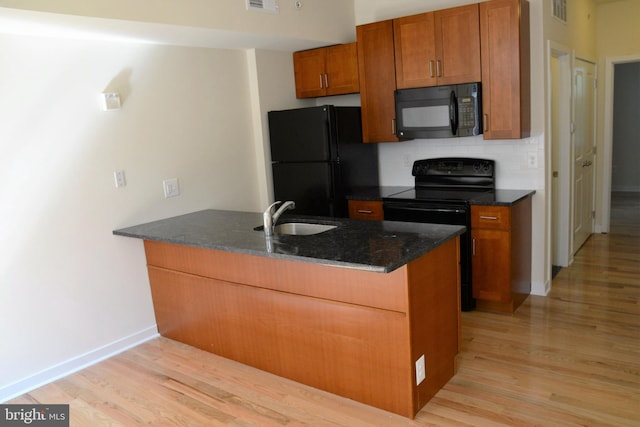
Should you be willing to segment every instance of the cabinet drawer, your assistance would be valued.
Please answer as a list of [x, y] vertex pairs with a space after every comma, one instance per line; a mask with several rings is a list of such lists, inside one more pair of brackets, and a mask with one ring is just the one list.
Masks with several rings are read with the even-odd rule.
[[355, 219], [376, 220], [384, 220], [383, 205], [381, 201], [372, 201], [352, 200], [348, 201], [349, 214], [349, 218]]
[[478, 229], [509, 230], [511, 229], [511, 211], [509, 207], [501, 206], [483, 206], [475, 205], [471, 207], [471, 229]]

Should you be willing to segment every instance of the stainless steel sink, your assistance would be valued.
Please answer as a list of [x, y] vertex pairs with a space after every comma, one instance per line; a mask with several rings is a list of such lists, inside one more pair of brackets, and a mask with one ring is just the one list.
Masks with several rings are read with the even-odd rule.
[[[319, 224], [315, 223], [299, 222], [289, 222], [287, 223], [283, 223], [277, 224], [274, 228], [274, 234], [287, 235], [313, 235], [318, 234], [337, 228], [336, 225]], [[258, 226], [253, 229], [257, 231], [262, 231], [264, 230], [263, 226]]]
[[274, 231], [276, 234], [295, 235], [313, 235], [325, 232], [336, 228], [337, 226], [333, 225], [329, 225], [312, 223], [292, 222], [288, 223], [283, 223], [279, 224], [274, 227]]

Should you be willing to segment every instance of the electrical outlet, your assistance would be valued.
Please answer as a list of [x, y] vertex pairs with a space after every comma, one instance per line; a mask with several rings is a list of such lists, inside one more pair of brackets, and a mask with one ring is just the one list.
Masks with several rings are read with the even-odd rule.
[[177, 178], [171, 178], [173, 179], [168, 179], [163, 181], [163, 185], [165, 198], [174, 197], [175, 197], [180, 195], [180, 191], [179, 187], [178, 180]]
[[118, 188], [126, 186], [126, 179], [124, 170], [114, 171], [115, 187]]
[[411, 159], [411, 155], [409, 154], [404, 154], [403, 157], [403, 162], [405, 167], [411, 167], [412, 165]]
[[528, 152], [527, 155], [527, 162], [528, 168], [537, 168], [538, 166], [538, 156], [537, 152]]
[[426, 376], [425, 356], [423, 355], [415, 362], [416, 372], [416, 385], [418, 385], [423, 381], [425, 380]]

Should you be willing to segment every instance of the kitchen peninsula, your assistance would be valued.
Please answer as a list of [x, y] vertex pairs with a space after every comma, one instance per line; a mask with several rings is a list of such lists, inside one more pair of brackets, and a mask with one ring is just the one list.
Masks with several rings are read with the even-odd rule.
[[115, 235], [143, 239], [157, 325], [161, 335], [296, 381], [412, 418], [455, 373], [455, 358], [460, 346], [459, 236], [466, 229], [460, 226], [293, 216], [282, 217], [280, 222], [308, 222], [335, 225], [334, 229], [313, 235], [276, 235], [270, 238], [254, 228], [262, 224], [262, 213], [206, 210], [113, 231]]

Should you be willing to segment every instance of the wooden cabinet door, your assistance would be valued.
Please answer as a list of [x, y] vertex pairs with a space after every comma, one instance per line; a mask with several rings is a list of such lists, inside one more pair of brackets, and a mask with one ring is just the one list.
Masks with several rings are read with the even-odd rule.
[[438, 85], [446, 85], [481, 81], [480, 46], [479, 13], [478, 3], [470, 5], [447, 9], [435, 12], [434, 17], [436, 48], [436, 74], [438, 78]]
[[351, 200], [348, 201], [349, 218], [353, 219], [376, 220], [384, 220], [383, 203], [380, 201]]
[[434, 12], [420, 14], [399, 18], [393, 21], [394, 32], [396, 81], [398, 89], [418, 87], [433, 86], [437, 84], [436, 69], [436, 54], [434, 20]]
[[524, 0], [492, 0], [480, 3], [480, 21], [482, 72], [482, 89], [484, 122], [483, 131], [484, 139], [519, 138], [530, 136], [530, 96], [529, 23], [528, 2]]
[[477, 4], [464, 6], [399, 18], [394, 20], [394, 33], [397, 88], [420, 87], [475, 82], [481, 81], [479, 12]]
[[326, 48], [326, 77], [325, 86], [327, 95], [334, 95], [354, 93], [359, 92], [358, 62], [357, 59], [357, 42], [333, 46]]
[[361, 101], [363, 142], [397, 142], [398, 139], [395, 134], [395, 105], [394, 92], [396, 88], [393, 29], [393, 24], [392, 20], [370, 23], [356, 27]]
[[326, 56], [326, 49], [313, 49], [311, 50], [296, 52], [293, 55], [296, 91], [296, 98], [303, 98], [325, 96], [326, 94], [325, 84], [324, 80]]
[[472, 275], [473, 297], [482, 300], [501, 302], [509, 302], [511, 298], [511, 267], [510, 244], [510, 233], [506, 231], [479, 229], [472, 229]]

